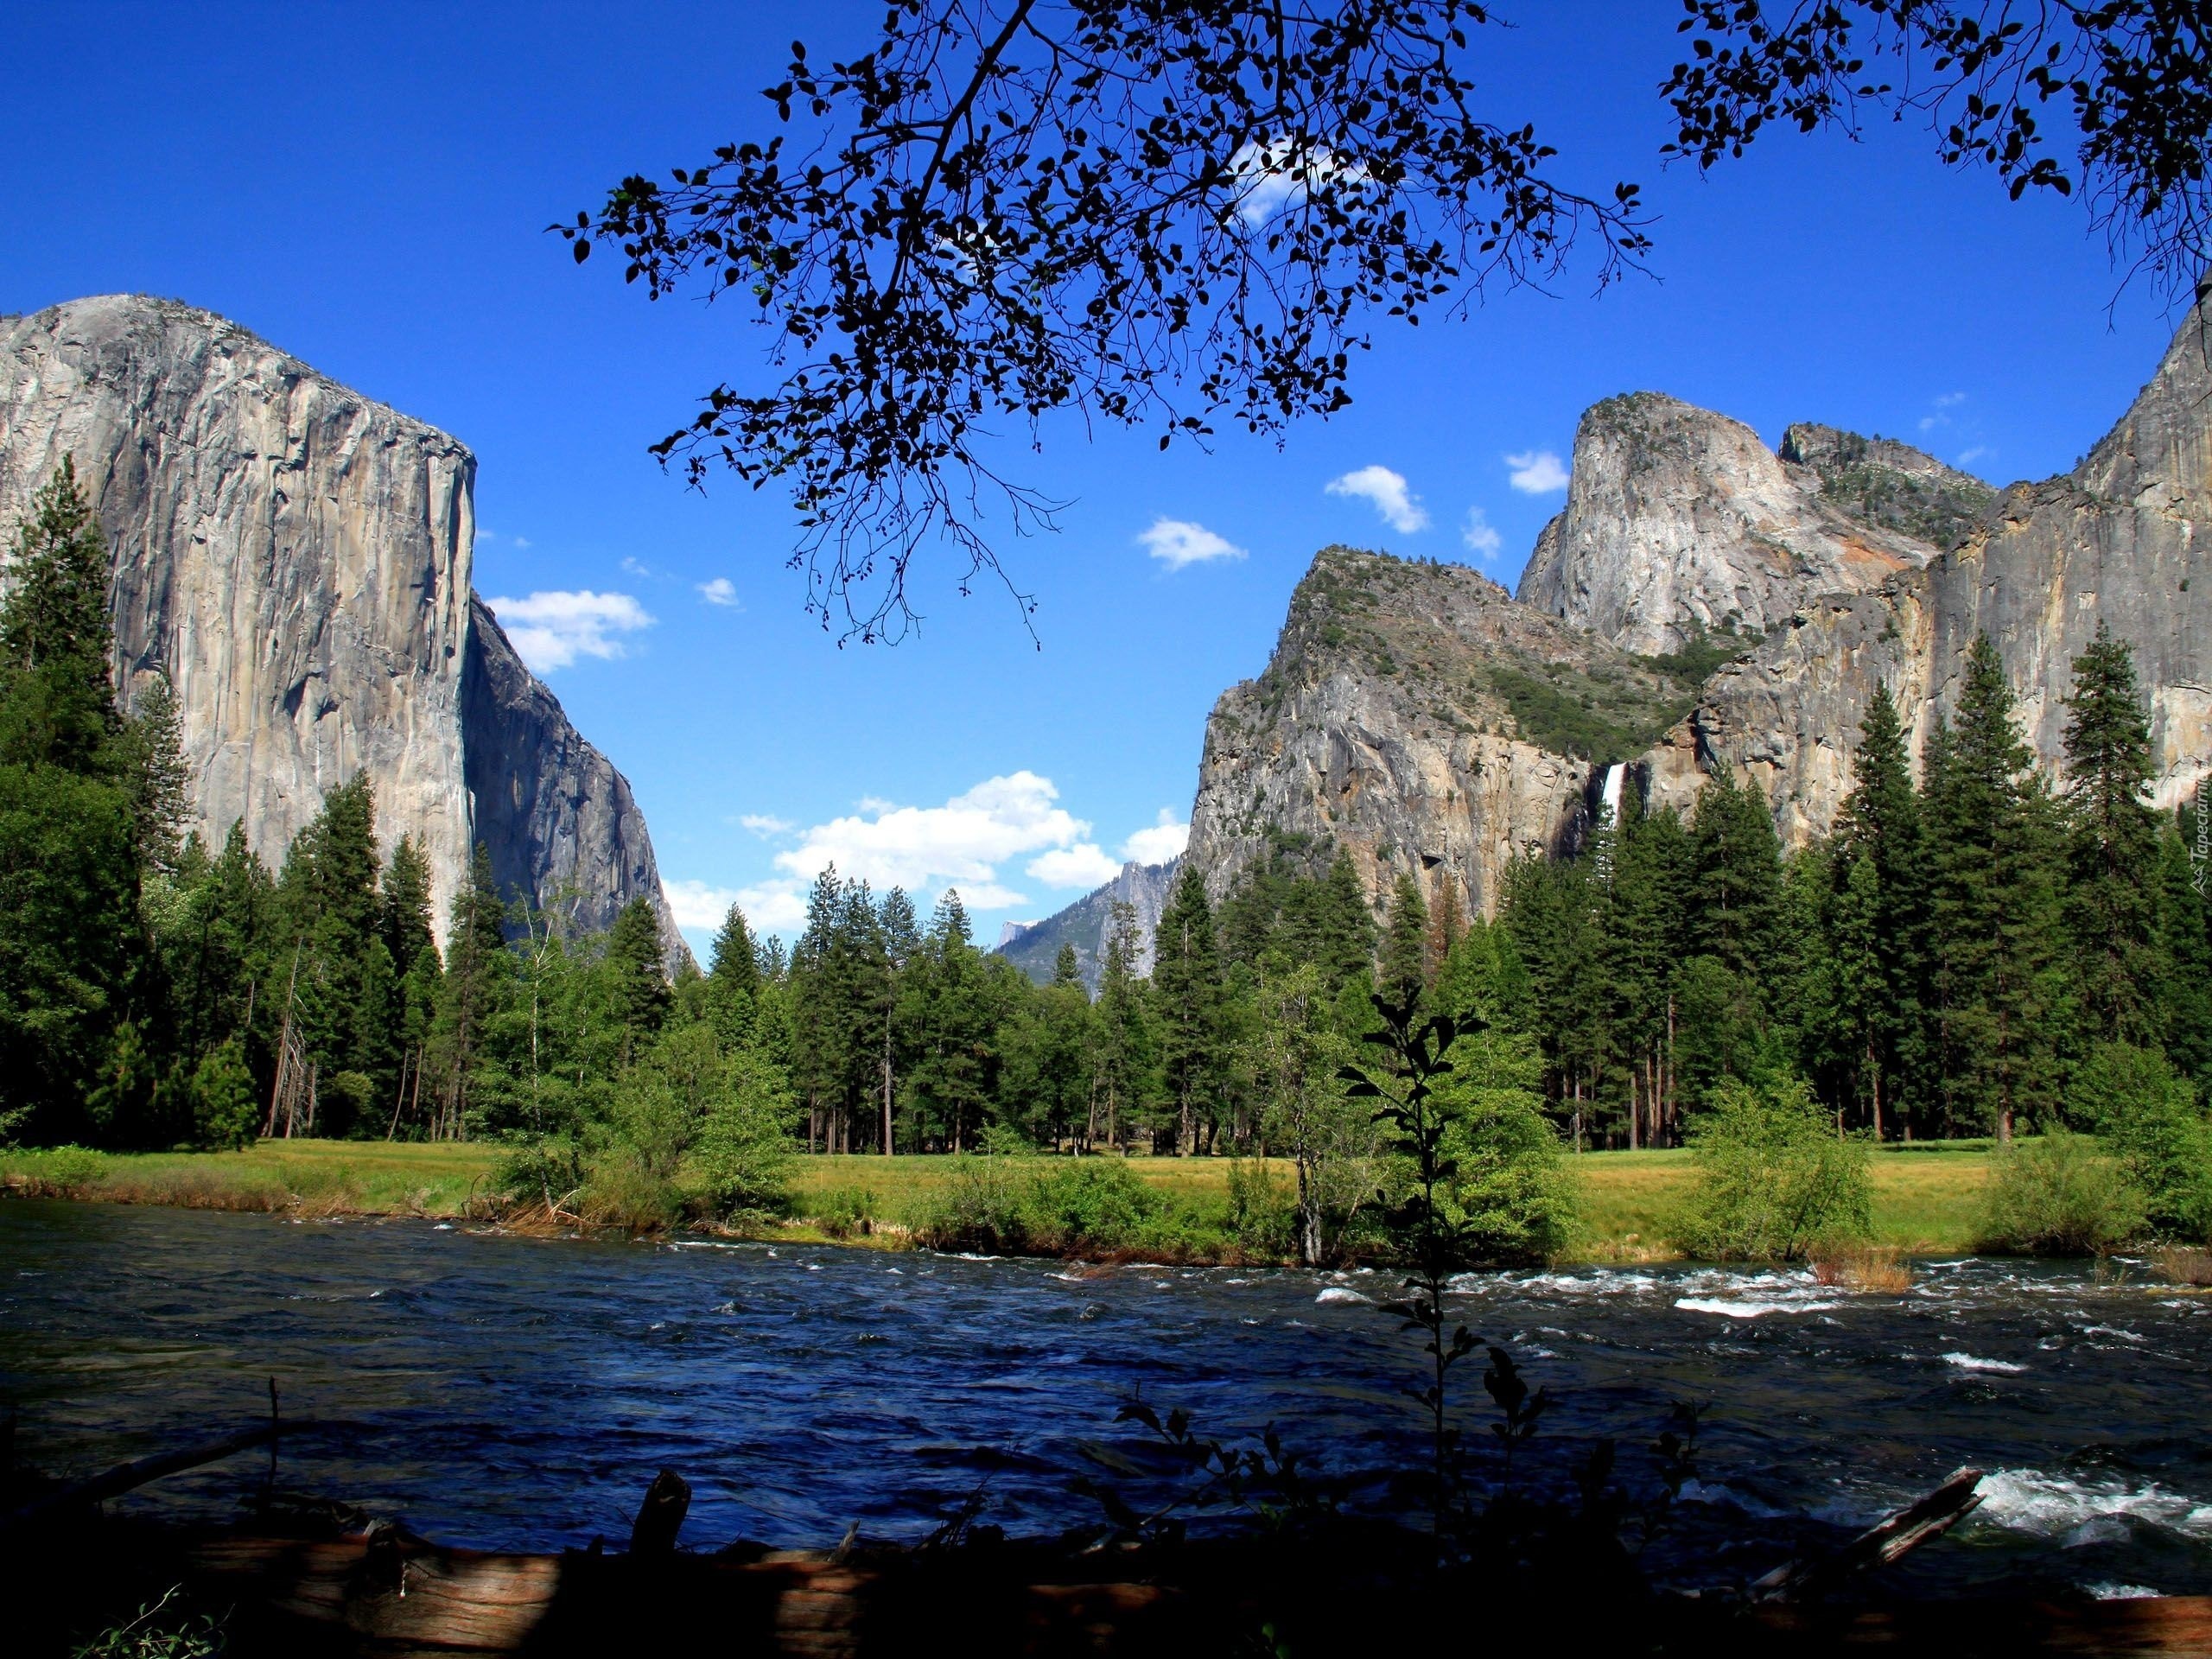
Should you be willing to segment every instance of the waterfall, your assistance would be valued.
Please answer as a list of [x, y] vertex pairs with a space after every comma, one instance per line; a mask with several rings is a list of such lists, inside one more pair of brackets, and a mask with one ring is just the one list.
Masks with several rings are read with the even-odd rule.
[[1606, 769], [1601, 787], [1598, 828], [1618, 825], [1621, 794], [1625, 775], [1625, 765], [1616, 762]]

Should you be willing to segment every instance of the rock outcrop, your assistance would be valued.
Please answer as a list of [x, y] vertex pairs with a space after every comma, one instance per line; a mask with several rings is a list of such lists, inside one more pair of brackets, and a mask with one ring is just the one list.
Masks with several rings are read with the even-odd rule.
[[476, 838], [486, 846], [499, 890], [524, 893], [582, 932], [603, 930], [633, 897], [646, 895], [659, 912], [664, 958], [673, 966], [689, 954], [664, 898], [646, 824], [626, 778], [573, 727], [550, 690], [524, 665], [487, 604], [472, 594], [471, 625], [460, 697], [465, 775]]
[[2151, 709], [2156, 803], [2177, 805], [2212, 769], [2212, 315], [2202, 306], [2180, 329], [2158, 370], [2115, 428], [2071, 474], [1999, 493], [1957, 545], [1926, 566], [1860, 594], [1824, 597], [1807, 606], [1745, 660], [1716, 673], [1691, 715], [1650, 760], [1662, 800], [1694, 795], [1700, 765], [1726, 764], [1764, 789], [1793, 842], [1826, 830], [1846, 792], [1865, 706], [1878, 686], [1891, 689], [1917, 748], [1955, 708], [1965, 657], [1978, 635], [1987, 632], [2004, 662], [2026, 734], [2043, 764], [2061, 775], [2070, 666], [2102, 625], [2130, 645]]
[[274, 862], [336, 785], [365, 772], [375, 781], [381, 838], [412, 836], [430, 858], [441, 926], [477, 838], [488, 842], [500, 877], [542, 904], [575, 889], [571, 914], [594, 927], [641, 892], [666, 912], [644, 824], [620, 777], [569, 725], [550, 694], [523, 669], [470, 591], [474, 456], [456, 439], [348, 390], [221, 317], [172, 301], [104, 296], [0, 321], [0, 537], [9, 543], [33, 493], [71, 455], [112, 550], [118, 683], [128, 695], [154, 672], [168, 676], [178, 696], [200, 830], [217, 841], [238, 820], [256, 849]]
[[1520, 852], [1562, 848], [1580, 832], [1597, 766], [1643, 750], [1689, 705], [1695, 684], [1512, 597], [1476, 570], [1332, 547], [1320, 553], [1298, 588], [1267, 671], [1224, 694], [1209, 721], [1188, 851], [1219, 898], [1282, 836], [1348, 850], [1370, 894], [1385, 895], [1401, 870], [1416, 873], [1432, 905], [1450, 885], [1464, 914], [1494, 912], [1505, 866]]
[[[1899, 572], [1923, 567], [1937, 550], [1913, 535], [1850, 515], [1813, 466], [1788, 464], [1742, 423], [1648, 391], [1610, 398], [1586, 410], [1577, 429], [1567, 507], [1543, 529], [1518, 587], [1518, 598], [1634, 652], [1656, 655], [1680, 651], [1703, 635], [1731, 632], [1757, 639], [1820, 594], [1866, 591]], [[1886, 448], [1938, 466], [1900, 444]], [[1903, 475], [1891, 464], [1880, 475]]]
[[1115, 905], [1126, 902], [1135, 910], [1141, 944], [1132, 968], [1138, 977], [1149, 976], [1153, 963], [1154, 940], [1158, 923], [1183, 866], [1180, 858], [1153, 866], [1128, 861], [1115, 878], [1050, 918], [1020, 926], [998, 950], [1038, 984], [1051, 981], [1063, 944], [1073, 944], [1083, 983], [1095, 995], [1097, 988]]

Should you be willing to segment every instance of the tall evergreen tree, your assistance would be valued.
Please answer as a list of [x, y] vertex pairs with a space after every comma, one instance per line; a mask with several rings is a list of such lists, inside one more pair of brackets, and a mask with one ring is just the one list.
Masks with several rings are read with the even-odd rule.
[[480, 842], [474, 850], [468, 880], [454, 896], [436, 1028], [437, 1112], [428, 1128], [432, 1139], [461, 1139], [469, 1131], [486, 1033], [499, 1012], [511, 966], [505, 947], [504, 914], [487, 848]]
[[1780, 937], [1783, 868], [1780, 846], [1766, 803], [1751, 788], [1737, 785], [1725, 770], [1708, 778], [1699, 791], [1690, 825], [1692, 896], [1688, 944], [1695, 953], [1711, 957], [1747, 984], [1760, 985], [1776, 962]]
[[626, 1065], [641, 1058], [668, 1018], [672, 999], [660, 941], [658, 918], [650, 903], [642, 897], [632, 899], [619, 912], [607, 939], [606, 957], [610, 1016], [620, 1033], [620, 1063]]
[[2088, 1032], [2099, 1040], [2140, 1045], [2156, 1042], [2158, 1035], [2159, 906], [2157, 815], [2145, 799], [2152, 778], [2150, 730], [2130, 648], [2101, 622], [2094, 642], [2075, 660], [2064, 739], [2067, 778], [2066, 906]]
[[120, 1109], [95, 1128], [85, 1119], [85, 1103], [115, 1044], [143, 1052], [139, 1030], [151, 964], [141, 917], [137, 804], [111, 681], [106, 552], [71, 464], [66, 461], [35, 497], [9, 562], [10, 586], [0, 605], [0, 1118], [30, 1140], [103, 1136], [124, 1144], [157, 1132]]
[[1870, 701], [1854, 761], [1854, 786], [1840, 812], [1827, 911], [1831, 979], [1849, 1053], [1852, 1089], [1878, 1139], [1897, 1114], [1897, 1096], [1917, 1062], [1926, 960], [1928, 875], [1920, 803], [1895, 702], [1885, 686]]
[[2207, 888], [2212, 887], [2212, 817], [2207, 817], [2209, 791], [2201, 786], [2195, 803], [2180, 807], [2162, 831], [2160, 849], [2161, 895], [2160, 956], [2166, 969], [2161, 986], [2161, 1040], [2177, 1068], [2195, 1078], [2200, 1097], [2212, 1101], [2212, 903], [2208, 903]]
[[1091, 1107], [1088, 1140], [1094, 1144], [1103, 1137], [1108, 1146], [1117, 1148], [1146, 1106], [1158, 1049], [1148, 1018], [1143, 983], [1135, 972], [1143, 940], [1135, 907], [1125, 899], [1112, 904], [1102, 952], [1099, 988], [1094, 1011]]
[[2062, 969], [2063, 947], [2056, 815], [2015, 725], [2013, 700], [1995, 650], [1984, 634], [1969, 651], [1959, 707], [1931, 760], [1928, 808], [1931, 860], [1932, 974], [1946, 1128], [1992, 1127], [2006, 1140], [2021, 1116], [2056, 1105], [2058, 1044], [2066, 1012]]
[[1428, 963], [1428, 913], [1417, 879], [1409, 872], [1401, 871], [1395, 880], [1384, 930], [1376, 977], [1379, 991], [1396, 1002], [1420, 994], [1425, 986]]
[[1220, 1084], [1224, 1059], [1222, 1026], [1222, 968], [1212, 912], [1198, 868], [1186, 863], [1156, 928], [1152, 985], [1160, 1024], [1161, 1065], [1177, 1114], [1177, 1152], [1186, 1156], [1198, 1151], [1201, 1114], [1211, 1107]]
[[1065, 988], [1082, 988], [1083, 985], [1078, 956], [1072, 942], [1064, 941], [1056, 957], [1053, 976], [1049, 982], [1052, 987]]

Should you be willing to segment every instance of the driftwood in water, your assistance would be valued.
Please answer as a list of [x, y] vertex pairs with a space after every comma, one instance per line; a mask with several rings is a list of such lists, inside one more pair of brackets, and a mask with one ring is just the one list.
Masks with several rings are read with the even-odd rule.
[[673, 1552], [692, 1497], [690, 1486], [673, 1470], [663, 1468], [651, 1484], [633, 1523], [630, 1541], [631, 1553], [639, 1555], [667, 1555]]
[[67, 1510], [96, 1503], [120, 1495], [165, 1476], [223, 1459], [264, 1444], [272, 1445], [282, 1434], [346, 1427], [339, 1423], [306, 1420], [285, 1421], [273, 1421], [222, 1440], [127, 1463], [45, 1494], [0, 1516], [0, 1535]]
[[1751, 1599], [1757, 1603], [1808, 1600], [1826, 1592], [1857, 1573], [1890, 1564], [1917, 1547], [1942, 1535], [1982, 1503], [1977, 1491], [1983, 1471], [1964, 1467], [1954, 1472], [1942, 1485], [1910, 1505], [1894, 1513], [1838, 1550], [1819, 1557], [1794, 1559], [1762, 1578], [1751, 1587]]

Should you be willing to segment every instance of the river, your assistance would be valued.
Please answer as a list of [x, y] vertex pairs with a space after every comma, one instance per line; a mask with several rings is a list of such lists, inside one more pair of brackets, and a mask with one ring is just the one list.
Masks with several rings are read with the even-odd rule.
[[[369, 1427], [350, 1441], [286, 1448], [281, 1484], [343, 1497], [447, 1541], [543, 1548], [620, 1540], [652, 1472], [672, 1465], [695, 1486], [687, 1543], [832, 1541], [855, 1521], [869, 1536], [913, 1537], [977, 1489], [1008, 1530], [1047, 1531], [1097, 1518], [1076, 1476], [1144, 1480], [1147, 1448], [1114, 1409], [1129, 1394], [1193, 1412], [1202, 1433], [1249, 1433], [1268, 1423], [1327, 1467], [1357, 1478], [1417, 1456], [1403, 1386], [1414, 1379], [1412, 1342], [1373, 1304], [1394, 1282], [1384, 1274], [1113, 1268], [786, 1246], [522, 1240], [416, 1220], [315, 1220], [18, 1200], [0, 1205], [0, 1394], [18, 1414], [17, 1454], [43, 1468], [79, 1472], [232, 1428], [259, 1414], [273, 1375], [289, 1414], [360, 1420]], [[1467, 1277], [1459, 1315], [1558, 1397], [1522, 1478], [1554, 1482], [1594, 1436], [1615, 1437], [1630, 1486], [1649, 1489], [1647, 1445], [1675, 1400], [1709, 1402], [1683, 1524], [1655, 1556], [1675, 1579], [1739, 1580], [1770, 1566], [1788, 1543], [1842, 1535], [1970, 1462], [1991, 1471], [1981, 1511], [1899, 1570], [1907, 1586], [1937, 1590], [2024, 1578], [2100, 1592], [2212, 1592], [2212, 1299], [2086, 1266], [1972, 1260], [1919, 1264], [1904, 1297], [1845, 1295], [1795, 1272], [1597, 1268]], [[264, 1466], [255, 1454], [150, 1487], [127, 1503], [201, 1516], [229, 1514]]]

